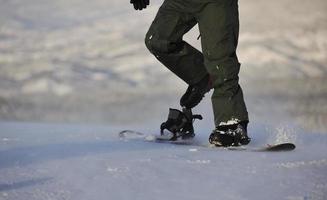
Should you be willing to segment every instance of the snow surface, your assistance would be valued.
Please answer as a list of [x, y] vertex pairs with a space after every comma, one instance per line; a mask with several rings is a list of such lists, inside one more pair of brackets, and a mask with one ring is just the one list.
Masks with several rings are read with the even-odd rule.
[[[141, 12], [135, 12], [128, 1], [116, 0], [28, 0], [0, 0], [0, 200], [56, 200], [125, 199], [156, 200], [225, 199], [230, 200], [251, 199], [325, 200], [327, 195], [327, 64], [327, 0], [281, 0], [267, 1], [253, 0], [239, 1], [240, 7], [241, 28], [238, 55], [242, 64], [240, 78], [250, 116], [249, 133], [253, 140], [248, 147], [255, 148], [269, 143], [294, 142], [297, 146], [296, 151], [280, 153], [233, 151], [200, 147], [206, 144], [209, 135], [213, 128], [213, 119], [209, 94], [193, 112], [204, 115], [204, 120], [195, 122], [197, 136], [193, 145], [158, 144], [137, 138], [119, 139], [117, 133], [125, 128], [151, 134], [157, 134], [160, 123], [166, 119], [169, 107], [178, 108], [178, 100], [187, 86], [158, 63], [146, 49], [143, 43], [144, 36], [162, 1], [153, 0], [149, 8]], [[184, 38], [200, 50], [197, 26]]]
[[[232, 151], [224, 149], [207, 148], [196, 144], [206, 145], [208, 132], [204, 131], [199, 131], [193, 145], [183, 145], [156, 143], [137, 138], [119, 139], [117, 133], [123, 127], [80, 125], [5, 122], [0, 124], [0, 200], [16, 200], [31, 199], [35, 200], [56, 199], [86, 200], [93, 199], [118, 199], [155, 200], [178, 199], [182, 200], [193, 199], [199, 200], [212, 199], [277, 199], [307, 199], [322, 200], [327, 198], [327, 134], [311, 134], [295, 132], [290, 128], [277, 129], [273, 128], [253, 127], [251, 130], [254, 141], [248, 147], [257, 147], [264, 144], [282, 141], [293, 141], [298, 145], [297, 150], [290, 152], [260, 152]], [[138, 130], [151, 134], [155, 132], [156, 128], [138, 128]]]

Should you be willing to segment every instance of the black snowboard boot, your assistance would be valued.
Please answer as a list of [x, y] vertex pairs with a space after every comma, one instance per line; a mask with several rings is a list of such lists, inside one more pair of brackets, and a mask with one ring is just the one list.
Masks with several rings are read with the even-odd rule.
[[189, 86], [184, 94], [181, 98], [180, 101], [180, 105], [185, 108], [190, 109], [198, 105], [203, 98], [205, 94], [205, 93], [209, 92], [212, 87], [212, 85], [211, 80], [209, 75], [207, 75], [197, 83], [193, 85], [189, 85]]
[[209, 143], [219, 147], [237, 146], [246, 145], [252, 140], [248, 137], [247, 132], [247, 123], [249, 122], [239, 122], [241, 123], [231, 125], [227, 125], [219, 126], [212, 132], [209, 138]]

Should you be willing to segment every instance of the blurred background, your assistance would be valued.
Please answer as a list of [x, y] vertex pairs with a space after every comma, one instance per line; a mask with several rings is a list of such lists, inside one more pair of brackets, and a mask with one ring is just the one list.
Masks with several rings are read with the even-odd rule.
[[[152, 0], [150, 7], [142, 12], [135, 12], [128, 1], [116, 0], [54, 0], [0, 0], [0, 121], [16, 121], [70, 123], [89, 123], [129, 125], [148, 123], [157, 124], [166, 119], [169, 107], [178, 107], [179, 98], [188, 87], [164, 67], [148, 52], [144, 44], [144, 37], [162, 1]], [[327, 0], [279, 0], [271, 1], [248, 0], [239, 2], [241, 28], [238, 55], [242, 65], [240, 77], [252, 123], [291, 123], [301, 128], [317, 132], [327, 132], [327, 12]], [[204, 125], [212, 129], [213, 125], [209, 94], [195, 111], [204, 115], [206, 121]], [[189, 42], [201, 50], [200, 42], [196, 39], [198, 35], [197, 26], [184, 37]]]

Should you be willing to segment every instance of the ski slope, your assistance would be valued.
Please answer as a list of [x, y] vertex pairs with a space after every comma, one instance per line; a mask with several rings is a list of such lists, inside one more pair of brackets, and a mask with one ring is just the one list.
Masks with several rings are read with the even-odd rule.
[[[254, 199], [307, 199], [322, 200], [326, 199], [327, 183], [327, 138], [325, 134], [303, 133], [293, 132], [291, 128], [278, 129], [263, 127], [251, 127], [252, 136], [255, 140], [249, 147], [254, 147], [278, 141], [294, 141], [298, 146], [296, 150], [291, 152], [257, 152], [235, 151], [207, 148], [195, 145], [160, 144], [131, 138], [122, 140], [118, 138], [117, 133], [125, 127], [97, 126], [85, 125], [5, 122], [0, 124], [0, 200], [16, 200], [31, 199], [35, 200], [56, 199], [82, 200], [97, 199], [102, 200], [113, 199], [160, 200], [173, 199], [188, 200], [225, 199], [229, 200]], [[207, 144], [207, 130], [200, 130], [195, 140], [195, 144]], [[144, 127], [137, 130], [150, 133], [155, 133], [157, 129]]]

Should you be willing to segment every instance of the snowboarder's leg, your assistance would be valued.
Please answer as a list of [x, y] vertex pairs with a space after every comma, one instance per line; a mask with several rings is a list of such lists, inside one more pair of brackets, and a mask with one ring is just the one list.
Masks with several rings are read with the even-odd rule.
[[216, 127], [224, 125], [237, 124], [241, 122], [248, 122], [248, 115], [241, 88], [239, 84], [239, 76], [240, 64], [236, 55], [236, 51], [238, 40], [239, 25], [238, 12], [238, 4], [237, 0], [224, 0], [217, 3], [207, 3], [198, 16], [197, 15], [200, 30], [203, 53], [205, 58], [205, 65], [209, 73], [212, 77], [213, 81], [214, 92], [212, 96], [212, 102]]
[[204, 65], [204, 61], [202, 53], [190, 45], [182, 39], [183, 35], [196, 25], [197, 22], [194, 16], [184, 13], [184, 9], [177, 8], [173, 1], [166, 0], [159, 10], [146, 36], [145, 41], [147, 47], [150, 51], [162, 63], [170, 70], [183, 80], [190, 85], [197, 83], [208, 74]]

